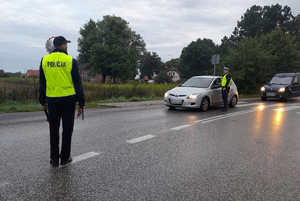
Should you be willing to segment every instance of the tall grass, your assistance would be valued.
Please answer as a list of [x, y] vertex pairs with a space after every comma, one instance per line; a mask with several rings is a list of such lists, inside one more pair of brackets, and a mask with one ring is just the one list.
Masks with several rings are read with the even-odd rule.
[[84, 90], [86, 101], [101, 101], [114, 98], [123, 97], [127, 100], [127, 99], [140, 98], [154, 99], [155, 98], [161, 98], [163, 97], [165, 92], [172, 88], [176, 86], [175, 84], [139, 84], [135, 83], [129, 84], [110, 84], [88, 83], [84, 83], [83, 86], [84, 86]]
[[[174, 87], [178, 85], [174, 84], [142, 84], [138, 83], [120, 84], [104, 84], [87, 82], [83, 84], [84, 92], [85, 94], [86, 104], [92, 103], [93, 106], [95, 102], [111, 102], [130, 101], [134, 101], [153, 100], [163, 98], [165, 92]], [[19, 111], [18, 108], [22, 108], [21, 105], [28, 105], [20, 111], [37, 110], [33, 108], [39, 108], [38, 99], [39, 95], [38, 86], [38, 78], [0, 78], [0, 111]], [[32, 104], [37, 105], [37, 107], [27, 106]]]

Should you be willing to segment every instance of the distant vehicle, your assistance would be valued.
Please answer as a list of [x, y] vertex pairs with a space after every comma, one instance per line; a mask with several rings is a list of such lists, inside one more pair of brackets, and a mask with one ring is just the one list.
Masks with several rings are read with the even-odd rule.
[[[185, 108], [197, 108], [202, 111], [206, 111], [210, 106], [218, 106], [223, 104], [222, 96], [221, 91], [221, 87], [220, 85], [222, 77], [220, 76], [194, 76], [179, 86], [172, 89], [166, 92], [164, 96], [164, 104], [171, 109], [175, 109], [176, 107]], [[238, 100], [238, 91], [234, 81], [232, 81], [229, 92], [228, 97], [228, 102], [230, 107], [236, 107]]]
[[268, 84], [261, 87], [261, 100], [265, 101], [270, 98], [278, 98], [282, 100], [289, 102], [291, 97], [299, 97], [300, 95], [300, 86], [299, 81], [300, 77], [300, 73], [279, 73], [274, 76]]

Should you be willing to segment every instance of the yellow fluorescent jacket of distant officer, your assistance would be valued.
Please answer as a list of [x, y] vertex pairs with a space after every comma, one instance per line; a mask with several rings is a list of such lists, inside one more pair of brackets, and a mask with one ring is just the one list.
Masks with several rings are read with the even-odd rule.
[[70, 96], [76, 94], [73, 83], [71, 74], [72, 66], [72, 60], [73, 60], [72, 56], [70, 56], [64, 53], [59, 52], [55, 52], [43, 57], [42, 67], [43, 69], [46, 81], [46, 96], [49, 97], [61, 97]]
[[[227, 73], [223, 76], [221, 84], [222, 87], [225, 87], [227, 81], [226, 76], [231, 73]], [[229, 83], [228, 86], [228, 88], [231, 84], [232, 78], [231, 78]]]

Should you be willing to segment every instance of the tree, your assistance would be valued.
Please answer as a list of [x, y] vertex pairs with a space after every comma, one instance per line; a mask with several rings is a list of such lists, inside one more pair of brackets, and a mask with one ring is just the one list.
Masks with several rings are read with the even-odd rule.
[[274, 74], [281, 72], [292, 72], [299, 71], [300, 69], [300, 51], [297, 46], [295, 42], [295, 37], [291, 37], [290, 35], [284, 33], [278, 28], [276, 29], [270, 33], [265, 35], [260, 38], [262, 48], [268, 51], [270, 59], [270, 64], [269, 69], [265, 69], [272, 75], [268, 75], [270, 79]]
[[6, 77], [6, 74], [4, 70], [2, 69], [0, 69], [0, 78], [2, 78]]
[[80, 28], [80, 32], [79, 32], [81, 36], [78, 40], [78, 48], [79, 54], [77, 60], [78, 58], [78, 63], [89, 63], [90, 55], [91, 57], [90, 52], [92, 47], [97, 40], [96, 33], [96, 22], [95, 22], [91, 19], [86, 23], [83, 28]]
[[153, 73], [159, 74], [158, 73], [164, 68], [164, 64], [161, 60], [161, 59], [156, 52], [151, 52], [153, 53], [147, 52], [143, 55], [143, 56], [140, 63], [140, 67], [141, 77], [147, 76], [150, 79], [154, 78], [153, 77]]
[[213, 41], [210, 39], [199, 39], [196, 41], [194, 41], [190, 43], [187, 47], [183, 48], [182, 53], [181, 51], [179, 70], [184, 78], [188, 78], [192, 76], [199, 75], [208, 75], [212, 67], [211, 61], [212, 55], [216, 53], [217, 48]]
[[170, 83], [172, 82], [172, 79], [164, 70], [160, 72], [154, 79], [155, 82], [159, 84]]
[[224, 59], [223, 64], [230, 68], [234, 79], [241, 93], [257, 93], [260, 87], [268, 81], [277, 73], [282, 72], [295, 72], [300, 71], [299, 63], [300, 59], [300, 53], [295, 42], [295, 37], [292, 37], [284, 33], [278, 28], [268, 34], [259, 37], [257, 36], [253, 38], [249, 37], [243, 39], [238, 43], [236, 48], [231, 48], [228, 55]]
[[243, 39], [238, 43], [237, 48], [230, 49], [229, 53], [224, 59], [221, 66], [226, 66], [230, 68], [232, 76], [234, 81], [238, 87], [240, 93], [256, 93], [259, 87], [265, 80], [265, 72], [263, 67], [269, 66], [268, 62], [269, 62], [268, 54], [262, 49], [260, 43], [257, 38], [253, 38], [249, 37]]
[[170, 59], [172, 60], [168, 61], [165, 63], [166, 67], [167, 70], [173, 67], [177, 69], [181, 68], [180, 67], [180, 59], [178, 58], [174, 59]]
[[273, 31], [274, 29], [279, 28], [285, 33], [287, 33], [293, 36], [298, 36], [300, 27], [299, 21], [299, 17], [295, 17], [292, 15], [291, 8], [287, 6], [283, 7], [277, 3], [276, 5], [268, 6], [261, 7], [256, 5], [253, 6], [249, 9], [247, 9], [246, 13], [242, 16], [240, 21], [238, 21], [233, 33], [229, 39], [234, 42], [241, 40], [242, 38], [259, 36], [267, 34]]
[[119, 78], [124, 82], [130, 79], [134, 79], [134, 77], [137, 73], [137, 69], [139, 61], [145, 49], [145, 44], [141, 36], [130, 29], [127, 22], [123, 19], [119, 17], [107, 15], [103, 17], [103, 20], [96, 23], [91, 19], [80, 31], [81, 37], [79, 40], [79, 55], [78, 57], [80, 62], [88, 62], [90, 65], [94, 73], [102, 74], [103, 78], [102, 81], [105, 82], [105, 76], [111, 76], [115, 81], [115, 78]]

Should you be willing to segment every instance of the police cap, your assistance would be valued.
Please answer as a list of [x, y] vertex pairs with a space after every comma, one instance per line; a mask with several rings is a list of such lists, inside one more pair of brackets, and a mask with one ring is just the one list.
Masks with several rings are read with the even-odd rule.
[[62, 36], [58, 36], [56, 37], [55, 37], [53, 41], [53, 45], [56, 47], [58, 47], [65, 43], [71, 43], [71, 41], [67, 40]]

